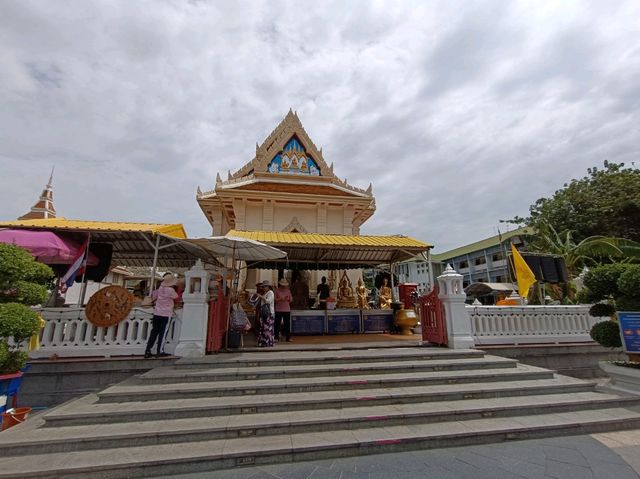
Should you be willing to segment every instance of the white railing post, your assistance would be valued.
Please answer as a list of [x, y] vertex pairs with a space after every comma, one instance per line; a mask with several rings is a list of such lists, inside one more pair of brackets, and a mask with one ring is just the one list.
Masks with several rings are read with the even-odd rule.
[[183, 306], [181, 326], [174, 355], [184, 357], [200, 357], [206, 355], [206, 343], [208, 320], [208, 302], [209, 298], [208, 289], [209, 275], [199, 259], [194, 266], [185, 273], [185, 290], [183, 294]]
[[466, 295], [463, 289], [463, 276], [454, 271], [450, 264], [447, 267], [441, 276], [437, 278], [439, 288], [439, 292], [438, 296], [443, 305], [448, 337], [448, 347], [455, 349], [464, 349], [471, 348], [475, 345], [471, 327], [471, 321], [465, 306]]

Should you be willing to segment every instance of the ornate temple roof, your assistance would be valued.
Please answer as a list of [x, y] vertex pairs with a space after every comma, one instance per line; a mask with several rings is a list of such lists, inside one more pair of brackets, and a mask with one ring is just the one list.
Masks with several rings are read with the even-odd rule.
[[358, 188], [348, 184], [347, 180], [338, 178], [334, 173], [333, 164], [327, 165], [323, 157], [322, 148], [318, 149], [306, 132], [297, 114], [290, 109], [286, 116], [261, 145], [256, 144], [256, 153], [254, 158], [234, 173], [229, 172], [226, 181], [217, 175], [214, 190], [202, 192], [198, 187], [197, 199], [206, 199], [225, 189], [238, 189], [260, 191], [274, 191], [286, 193], [296, 193], [353, 196], [373, 200], [371, 183], [367, 189]]

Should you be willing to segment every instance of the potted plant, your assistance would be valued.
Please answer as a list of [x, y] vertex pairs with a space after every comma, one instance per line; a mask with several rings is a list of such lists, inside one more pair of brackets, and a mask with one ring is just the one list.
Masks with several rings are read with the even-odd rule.
[[[34, 260], [32, 256], [25, 250], [14, 245], [0, 243], [0, 396], [16, 392], [19, 386], [28, 357], [24, 347], [31, 336], [39, 333], [40, 327], [40, 317], [38, 313], [32, 310], [29, 306], [44, 303], [48, 295], [47, 286], [53, 276], [51, 268]], [[0, 403], [0, 409], [5, 406]]]
[[[591, 337], [603, 346], [611, 348], [619, 348], [622, 344], [619, 324], [616, 317], [616, 311], [622, 311], [629, 312], [640, 311], [640, 265], [624, 263], [614, 263], [594, 268], [586, 274], [584, 280], [587, 290], [586, 297], [592, 301], [601, 301], [591, 306], [590, 315], [599, 317], [608, 316], [612, 319], [600, 322], [593, 326], [591, 332]], [[629, 361], [599, 362], [600, 368], [610, 376], [614, 387], [636, 393], [640, 393], [640, 354], [628, 353]]]

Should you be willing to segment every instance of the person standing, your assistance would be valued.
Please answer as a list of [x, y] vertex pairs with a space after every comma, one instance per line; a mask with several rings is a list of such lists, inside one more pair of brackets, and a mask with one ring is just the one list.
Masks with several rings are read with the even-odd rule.
[[144, 357], [147, 358], [152, 358], [152, 349], [157, 339], [157, 351], [156, 358], [165, 355], [162, 351], [162, 347], [165, 330], [170, 318], [173, 314], [175, 300], [179, 297], [174, 288], [177, 284], [177, 279], [170, 273], [166, 273], [159, 288], [153, 291], [151, 296], [154, 301], [154, 312], [152, 320], [152, 329], [149, 336]]
[[270, 281], [266, 280], [261, 283], [260, 304], [259, 314], [260, 318], [260, 330], [258, 338], [258, 347], [274, 347], [274, 316], [275, 312], [274, 307], [274, 294], [271, 288]]
[[287, 342], [291, 342], [291, 321], [290, 317], [291, 305], [293, 301], [293, 297], [289, 288], [289, 282], [284, 278], [278, 281], [278, 287], [275, 293], [275, 340], [280, 341], [280, 334], [284, 328], [285, 337]]
[[330, 297], [330, 286], [326, 283], [327, 279], [324, 275], [321, 279], [321, 283], [317, 285], [318, 309], [326, 309], [326, 299]]

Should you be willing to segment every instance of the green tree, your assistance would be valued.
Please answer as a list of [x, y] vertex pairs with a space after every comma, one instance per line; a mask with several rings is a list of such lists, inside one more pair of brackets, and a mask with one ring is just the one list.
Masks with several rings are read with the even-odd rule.
[[0, 243], [0, 374], [17, 372], [23, 367], [28, 357], [26, 352], [20, 350], [20, 346], [32, 335], [40, 331], [40, 316], [28, 306], [43, 303], [48, 295], [46, 286], [53, 275], [53, 271], [46, 265], [36, 262], [28, 252], [14, 245]]
[[640, 243], [626, 239], [606, 236], [593, 236], [585, 238], [580, 241], [575, 241], [573, 231], [567, 230], [560, 234], [553, 226], [545, 221], [541, 221], [537, 226], [536, 234], [529, 236], [530, 243], [528, 249], [533, 251], [558, 255], [564, 258], [567, 269], [571, 279], [576, 277], [584, 266], [592, 266], [601, 263], [603, 258], [614, 260], [636, 259], [640, 258]]
[[561, 234], [571, 230], [574, 242], [579, 243], [587, 238], [599, 236], [622, 238], [640, 242], [640, 170], [626, 167], [623, 163], [610, 163], [605, 160], [603, 169], [595, 167], [589, 169], [586, 177], [573, 180], [555, 192], [552, 197], [538, 199], [530, 208], [530, 216], [526, 218], [515, 218], [512, 222], [529, 225], [536, 230], [543, 229], [543, 224], [548, 224]]

